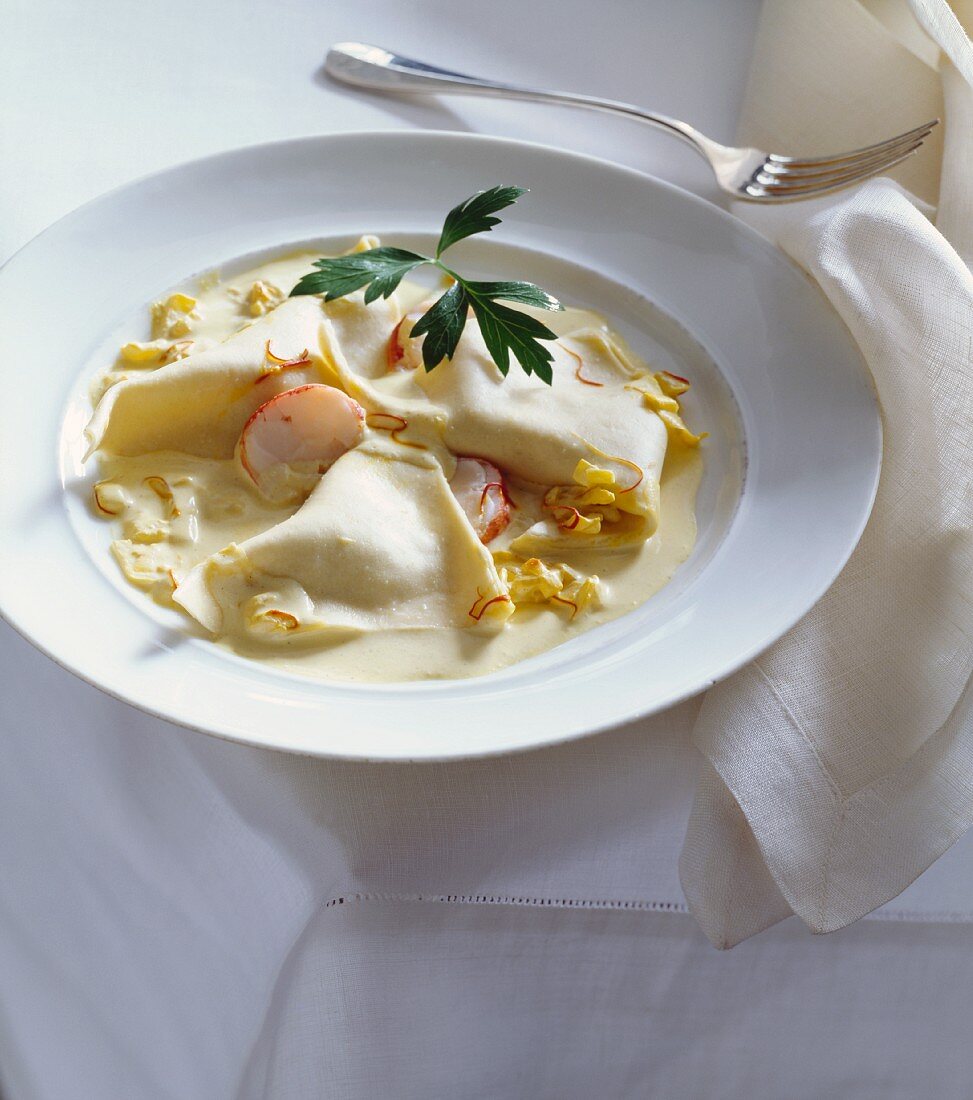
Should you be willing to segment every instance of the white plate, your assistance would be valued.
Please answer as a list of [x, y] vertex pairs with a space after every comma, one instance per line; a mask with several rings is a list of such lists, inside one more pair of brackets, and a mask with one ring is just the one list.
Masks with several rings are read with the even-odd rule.
[[[2, 361], [7, 381], [0, 483], [0, 613], [55, 661], [114, 696], [180, 724], [248, 743], [316, 755], [398, 760], [458, 758], [541, 746], [596, 731], [669, 706], [727, 676], [791, 628], [831, 584], [856, 544], [871, 508], [880, 466], [881, 424], [870, 381], [852, 340], [814, 285], [762, 239], [730, 216], [685, 192], [627, 169], [542, 146], [463, 134], [398, 132], [336, 135], [248, 148], [197, 161], [128, 185], [75, 211], [35, 239], [0, 271]], [[488, 241], [469, 243], [469, 261], [484, 271], [536, 279], [567, 300], [590, 303], [606, 312], [644, 355], [694, 378], [692, 421], [709, 428], [697, 549], [669, 587], [636, 611], [512, 668], [474, 680], [385, 685], [328, 684], [270, 671], [191, 635], [120, 580], [107, 554], [106, 528], [87, 513], [78, 439], [89, 411], [84, 384], [123, 331], [144, 323], [146, 303], [190, 275], [286, 244], [374, 232], [401, 241], [437, 230], [446, 210], [468, 194], [498, 182], [532, 188]]]

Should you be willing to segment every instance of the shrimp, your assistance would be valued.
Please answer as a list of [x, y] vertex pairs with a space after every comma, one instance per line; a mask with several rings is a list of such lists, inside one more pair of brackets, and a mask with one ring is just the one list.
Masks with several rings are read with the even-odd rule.
[[364, 431], [365, 411], [358, 403], [337, 388], [312, 382], [279, 393], [260, 406], [251, 416], [244, 427], [236, 448], [236, 459], [243, 472], [266, 498], [277, 503], [291, 502], [309, 493], [322, 474], [341, 456], [360, 442]]
[[481, 542], [487, 544], [503, 532], [510, 520], [510, 504], [502, 474], [496, 466], [479, 458], [460, 456], [457, 460], [456, 469], [449, 483], [453, 493]]
[[414, 369], [422, 364], [422, 338], [412, 339], [410, 335], [413, 327], [423, 315], [430, 303], [426, 303], [402, 317], [392, 331], [387, 348], [387, 362], [389, 371]]
[[[417, 322], [435, 305], [438, 299], [432, 295], [404, 316], [392, 330], [387, 348], [387, 362], [389, 371], [403, 370], [413, 370], [423, 364], [422, 351], [423, 336], [412, 338], [411, 333]], [[473, 316], [472, 308], [468, 308], [467, 317]]]

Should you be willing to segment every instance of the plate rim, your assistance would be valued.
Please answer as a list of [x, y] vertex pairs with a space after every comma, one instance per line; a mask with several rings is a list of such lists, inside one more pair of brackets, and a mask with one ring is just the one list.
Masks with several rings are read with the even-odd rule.
[[861, 540], [873, 509], [881, 477], [884, 441], [881, 407], [871, 372], [845, 323], [814, 279], [781, 249], [740, 218], [712, 202], [672, 182], [609, 159], [557, 147], [542, 142], [464, 131], [413, 129], [405, 127], [325, 133], [243, 145], [192, 158], [128, 179], [65, 212], [26, 241], [0, 264], [0, 281], [23, 253], [63, 224], [93, 207], [109, 204], [119, 195], [153, 181], [164, 184], [166, 177], [175, 176], [190, 168], [231, 160], [244, 154], [345, 142], [382, 141], [410, 136], [435, 142], [490, 145], [531, 151], [542, 156], [620, 174], [640, 184], [665, 190], [721, 221], [779, 263], [784, 262], [821, 301], [843, 329], [849, 349], [853, 349], [874, 404], [875, 453], [866, 501], [854, 531], [849, 524], [844, 554], [836, 555], [829, 575], [816, 586], [803, 611], [793, 617], [783, 629], [774, 626], [723, 668], [719, 676], [708, 676], [657, 703], [577, 729], [510, 745], [414, 754], [387, 755], [275, 743], [250, 733], [195, 721], [188, 715], [178, 715], [105, 684], [44, 644], [4, 606], [0, 590], [0, 619], [60, 668], [108, 696], [164, 722], [236, 744], [311, 758], [368, 763], [444, 763], [484, 759], [552, 747], [616, 729], [678, 706], [734, 675], [801, 622], [816, 606], [841, 574]]

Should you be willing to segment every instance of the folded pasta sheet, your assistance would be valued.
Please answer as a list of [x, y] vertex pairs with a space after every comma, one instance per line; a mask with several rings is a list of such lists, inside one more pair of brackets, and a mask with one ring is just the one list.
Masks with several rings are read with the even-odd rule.
[[178, 587], [173, 598], [210, 630], [219, 633], [250, 633], [283, 640], [306, 633], [430, 628], [501, 623], [513, 610], [489, 552], [478, 540], [452, 494], [437, 461], [422, 455], [399, 458], [362, 446], [347, 453], [334, 464], [300, 510], [279, 525], [238, 545], [233, 545], [199, 564]]
[[123, 456], [162, 450], [178, 451], [209, 458], [230, 458], [245, 422], [258, 407], [278, 393], [310, 381], [330, 381], [333, 377], [332, 350], [364, 372], [371, 372], [384, 355], [388, 332], [398, 318], [396, 303], [381, 301], [367, 308], [359, 295], [324, 306], [318, 297], [301, 297], [287, 300], [217, 346], [120, 382], [104, 393], [87, 430], [92, 450], [100, 449]]
[[667, 446], [667, 428], [644, 398], [642, 388], [652, 376], [603, 330], [587, 328], [565, 336], [553, 345], [553, 386], [513, 368], [505, 378], [491, 359], [475, 321], [469, 320], [453, 361], [441, 364], [429, 373], [416, 370], [416, 382], [445, 414], [444, 440], [451, 451], [485, 458], [524, 481], [552, 490], [545, 495], [547, 517], [522, 534], [512, 548], [528, 552], [557, 548], [622, 546], [643, 541], [657, 529], [659, 508], [659, 483]]

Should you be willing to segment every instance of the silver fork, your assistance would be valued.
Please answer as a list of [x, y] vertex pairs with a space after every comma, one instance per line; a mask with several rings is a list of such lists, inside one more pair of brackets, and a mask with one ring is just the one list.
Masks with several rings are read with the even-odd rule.
[[720, 187], [735, 198], [753, 202], [774, 203], [809, 198], [845, 188], [889, 169], [914, 154], [939, 120], [935, 119], [882, 142], [830, 156], [800, 157], [719, 144], [684, 122], [625, 103], [572, 93], [540, 90], [486, 80], [437, 67], [363, 43], [347, 42], [333, 46], [326, 57], [326, 70], [331, 76], [349, 85], [387, 93], [441, 93], [506, 97], [576, 106], [620, 114], [649, 124], [686, 141], [709, 162]]

